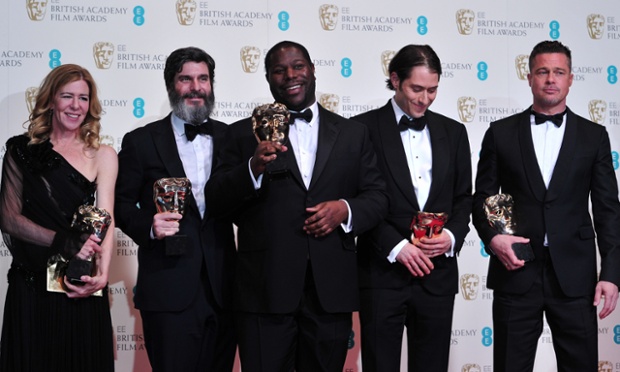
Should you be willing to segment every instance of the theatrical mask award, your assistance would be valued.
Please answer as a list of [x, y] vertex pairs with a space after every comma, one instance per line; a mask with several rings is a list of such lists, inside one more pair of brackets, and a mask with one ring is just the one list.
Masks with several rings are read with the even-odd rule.
[[[111, 216], [106, 210], [90, 205], [81, 205], [73, 216], [73, 220], [70, 227], [78, 231], [96, 235], [99, 239], [103, 240], [111, 223]], [[93, 276], [95, 268], [92, 256], [84, 260], [76, 256], [69, 260], [65, 275], [70, 282], [75, 285], [84, 285], [80, 278], [84, 275]]]
[[435, 213], [420, 211], [418, 212], [412, 221], [411, 226], [412, 235], [411, 240], [418, 239], [425, 236], [429, 238], [441, 234], [448, 217], [447, 213]]
[[[191, 181], [187, 178], [162, 178], [155, 182], [153, 188], [153, 197], [158, 213], [169, 212], [177, 213], [184, 215], [186, 203], [186, 197], [191, 191]], [[179, 256], [185, 254], [187, 235], [175, 234], [176, 235], [164, 237], [165, 251], [166, 256]]]
[[[287, 140], [289, 129], [289, 122], [290, 114], [286, 106], [280, 103], [273, 103], [259, 106], [253, 110], [252, 119], [252, 126], [254, 134], [258, 141], [268, 141], [277, 142], [283, 145]], [[289, 171], [286, 162], [286, 153], [282, 152], [278, 152], [275, 160], [266, 165], [266, 172], [270, 178], [276, 178], [287, 175]]]
[[[515, 235], [517, 228], [517, 222], [515, 218], [513, 209], [514, 203], [512, 196], [508, 194], [498, 194], [485, 198], [484, 209], [489, 224], [500, 234]], [[526, 261], [532, 261], [535, 257], [530, 243], [513, 243], [512, 248], [517, 258]]]

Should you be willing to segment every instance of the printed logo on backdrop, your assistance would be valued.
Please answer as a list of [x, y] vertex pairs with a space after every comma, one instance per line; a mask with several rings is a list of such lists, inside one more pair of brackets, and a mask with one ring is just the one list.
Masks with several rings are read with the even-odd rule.
[[[213, 6], [210, 1], [203, 1], [197, 2], [193, 0], [177, 0], [175, 10], [179, 24], [185, 26], [194, 25], [221, 28], [233, 27], [238, 28], [251, 28], [259, 25], [264, 25], [274, 19], [273, 14], [274, 13], [248, 10], [231, 10], [224, 8], [219, 8], [220, 4], [230, 4], [228, 3], [218, 2], [218, 5]], [[286, 20], [280, 19], [278, 21], [287, 22], [288, 16]], [[282, 25], [278, 24], [281, 30]]]
[[211, 117], [217, 119], [227, 122], [231, 122], [252, 116], [254, 108], [263, 104], [258, 102], [232, 101], [216, 101]]
[[340, 96], [340, 110], [339, 114], [344, 117], [347, 118], [381, 107], [385, 102], [381, 106], [377, 105], [355, 102], [351, 96]]
[[607, 108], [607, 103], [604, 101], [599, 99], [589, 100], [588, 109], [589, 115], [591, 120], [596, 123], [601, 124], [605, 123]]
[[332, 4], [324, 4], [319, 7], [319, 17], [322, 29], [326, 31], [332, 31], [336, 29], [338, 22], [339, 10], [337, 6]]
[[25, 100], [26, 104], [29, 114], [31, 114], [35, 106], [36, 102], [36, 98], [38, 94], [39, 88], [37, 87], [30, 87], [25, 90]]
[[133, 240], [126, 235], [121, 231], [117, 229], [116, 232], [116, 256], [122, 257], [133, 256], [137, 256], [138, 247], [133, 241]]
[[521, 112], [525, 109], [518, 107], [511, 108], [504, 105], [498, 105], [494, 104], [487, 99], [479, 99], [477, 103], [478, 111], [478, 121], [484, 123], [489, 123], [503, 118]]
[[335, 94], [325, 93], [320, 95], [319, 99], [319, 103], [326, 109], [332, 112], [337, 114], [338, 112], [339, 105], [340, 101], [340, 97]]
[[471, 344], [471, 341], [479, 337], [479, 330], [472, 328], [465, 328], [459, 329], [454, 327], [451, 331], [451, 346], [466, 345]]
[[414, 23], [414, 18], [402, 16], [398, 10], [393, 10], [393, 14], [382, 15], [370, 14], [364, 14], [356, 13], [353, 7], [342, 7], [340, 10], [340, 20], [338, 29], [345, 31], [368, 32], [377, 32], [381, 33], [399, 31], [410, 31], [412, 26], [419, 26], [419, 23], [424, 23], [425, 27], [427, 22], [418, 20], [418, 24]]
[[461, 291], [463, 298], [467, 301], [472, 301], [477, 299], [480, 282], [480, 277], [476, 274], [467, 273], [460, 276], [460, 283]]
[[596, 40], [602, 39], [605, 29], [605, 17], [600, 14], [589, 14], [586, 19], [587, 24], [587, 28], [588, 34], [591, 39]]
[[477, 364], [473, 363], [467, 363], [469, 364], [464, 364], [461, 369], [461, 372], [482, 372], [482, 371], [481, 367]]
[[457, 109], [459, 117], [461, 122], [466, 123], [472, 123], [475, 117], [477, 104], [475, 98], [470, 96], [462, 96], [457, 99]]
[[[454, 78], [458, 74], [463, 71], [468, 72], [473, 70], [473, 63], [459, 62], [441, 62], [442, 69], [442, 73], [441, 78]], [[480, 69], [480, 66], [477, 67]], [[480, 79], [483, 80], [485, 79]]]
[[598, 372], [613, 372], [613, 366], [612, 362], [608, 361], [599, 361], [598, 364]]
[[527, 77], [529, 73], [529, 55], [520, 54], [515, 57], [515, 65], [517, 76], [520, 80], [527, 80]]
[[26, 0], [26, 8], [29, 19], [33, 21], [41, 21], [44, 19], [46, 12], [48, 0]]
[[[533, 35], [527, 35], [531, 31], [544, 31], [545, 26], [545, 22], [514, 20], [488, 19], [486, 12], [475, 12], [470, 9], [460, 9], [456, 11], [456, 24], [458, 33], [462, 35], [500, 36], [525, 37]], [[551, 35], [553, 39], [559, 37], [559, 23], [553, 20], [549, 25], [552, 30]]]
[[604, 68], [600, 66], [594, 66], [590, 65], [590, 66], [586, 65], [582, 66], [577, 65], [577, 66], [573, 65], [572, 69], [573, 77], [573, 81], [577, 82], [581, 82], [586, 81], [590, 78], [596, 79], [597, 81], [599, 77], [604, 75]]
[[119, 70], [164, 70], [167, 55], [163, 54], [137, 53], [130, 50], [128, 45], [124, 44], [115, 45], [110, 42], [101, 41], [93, 44], [93, 57], [95, 65], [98, 69], [108, 69], [115, 68]]
[[609, 65], [607, 69], [608, 76], [607, 79], [610, 84], [612, 84], [612, 85], [617, 83], [618, 79], [617, 75], [618, 71], [617, 67], [613, 65]]
[[[5, 242], [1, 239], [0, 240], [0, 258], [7, 257], [5, 258], [12, 257], [9, 250], [6, 246]], [[4, 147], [3, 145], [2, 150], [0, 153], [0, 159], [3, 159], [6, 151], [5, 145]]]
[[382, 70], [385, 76], [389, 78], [389, 65], [396, 53], [396, 51], [390, 50], [386, 50], [381, 53], [381, 62]]
[[93, 46], [93, 56], [95, 64], [98, 69], [109, 69], [113, 63], [114, 51], [114, 45], [109, 42], [96, 42]]
[[44, 53], [43, 51], [27, 50], [16, 50], [4, 49], [0, 51], [0, 67], [23, 67], [28, 60], [39, 60], [43, 58]]
[[193, 0], [177, 0], [176, 5], [176, 9], [177, 19], [180, 25], [192, 25], [196, 16], [197, 6], [196, 2]]
[[261, 56], [261, 52], [259, 48], [255, 46], [245, 46], [240, 49], [240, 58], [242, 69], [245, 73], [254, 73], [258, 71]]
[[105, 6], [93, 5], [63, 5], [60, 0], [55, 0], [48, 7], [48, 0], [26, 0], [26, 8], [28, 16], [31, 21], [43, 21], [49, 8], [50, 15], [49, 20], [53, 22], [72, 22], [95, 23], [103, 23], [108, 21], [111, 16], [122, 16], [128, 14], [128, 8], [124, 7]]
[[474, 12], [469, 9], [459, 9], [456, 13], [456, 23], [459, 34], [464, 35], [471, 35], [474, 28], [475, 16]]
[[[613, 337], [614, 343], [619, 344], [620, 346], [620, 325], [616, 325], [613, 330], [614, 334]], [[618, 159], [618, 153], [614, 151], [613, 153], [615, 153], [615, 160], [617, 163]], [[617, 165], [616, 168], [617, 170]]]

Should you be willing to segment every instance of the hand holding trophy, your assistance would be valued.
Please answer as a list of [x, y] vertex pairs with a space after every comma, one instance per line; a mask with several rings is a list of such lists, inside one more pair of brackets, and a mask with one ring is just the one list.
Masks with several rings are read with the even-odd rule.
[[[106, 210], [90, 205], [81, 205], [74, 214], [71, 227], [79, 231], [96, 235], [99, 239], [103, 240], [111, 223], [111, 216]], [[70, 282], [75, 285], [83, 285], [84, 283], [80, 278], [84, 275], [93, 276], [95, 268], [92, 256], [85, 260], [75, 256], [69, 260], [65, 275]]]
[[[513, 209], [514, 203], [512, 196], [508, 194], [498, 194], [487, 197], [484, 204], [484, 210], [489, 223], [499, 234], [515, 235], [517, 228], [517, 222], [515, 218]], [[524, 261], [531, 261], [535, 258], [532, 247], [529, 243], [513, 243], [512, 248], [517, 258]]]
[[[289, 122], [290, 114], [286, 106], [280, 103], [274, 103], [258, 106], [253, 110], [252, 119], [252, 126], [254, 134], [258, 142], [265, 141], [269, 141], [276, 142], [283, 145], [287, 140], [289, 129]], [[270, 178], [275, 178], [287, 175], [289, 171], [287, 166], [284, 152], [279, 152], [277, 158], [266, 165], [266, 172]]]
[[[158, 213], [171, 212], [183, 215], [185, 211], [186, 197], [191, 191], [191, 181], [187, 178], [163, 178], [156, 181], [153, 186], [153, 197]], [[185, 254], [186, 250], [186, 245], [187, 235], [176, 234], [174, 235], [165, 237], [165, 254], [168, 256], [177, 256]]]

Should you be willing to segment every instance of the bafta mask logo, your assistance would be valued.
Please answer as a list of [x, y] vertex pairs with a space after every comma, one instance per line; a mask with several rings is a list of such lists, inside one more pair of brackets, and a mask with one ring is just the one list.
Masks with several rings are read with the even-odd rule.
[[114, 50], [115, 48], [113, 44], [109, 42], [96, 42], [93, 46], [93, 57], [95, 61], [96, 67], [100, 69], [109, 69], [112, 65], [114, 54]]
[[193, 24], [195, 17], [197, 6], [196, 2], [193, 0], [177, 0], [176, 5], [176, 9], [177, 19], [180, 25], [189, 25]]
[[521, 54], [515, 57], [515, 66], [518, 78], [521, 80], [526, 80], [529, 73], [529, 55], [525, 55]]
[[607, 107], [607, 103], [602, 100], [596, 99], [589, 102], [588, 109], [591, 120], [599, 124], [603, 124], [605, 122]]
[[319, 9], [319, 16], [322, 28], [327, 31], [331, 31], [336, 29], [338, 18], [339, 10], [337, 6], [330, 4], [322, 4]]
[[460, 282], [461, 292], [465, 300], [470, 301], [474, 300], [477, 298], [480, 280], [479, 276], [475, 274], [471, 274], [463, 274], [460, 278]]
[[475, 15], [473, 11], [469, 9], [459, 9], [456, 13], [456, 20], [458, 32], [462, 35], [470, 35], [473, 31], [475, 19]]
[[613, 372], [613, 364], [609, 361], [599, 361], [598, 364], [598, 372]]
[[457, 103], [457, 108], [460, 120], [464, 123], [469, 123], [473, 121], [475, 117], [476, 109], [477, 105], [476, 100], [474, 97], [467, 96], [463, 96], [458, 98]]
[[27, 107], [29, 113], [32, 113], [36, 103], [36, 99], [38, 92], [39, 89], [36, 87], [30, 87], [26, 89], [25, 94], [25, 99]]
[[603, 35], [604, 31], [605, 23], [605, 19], [603, 15], [599, 14], [591, 14], [587, 16], [587, 25], [589, 37], [592, 39], [601, 39]]
[[482, 370], [480, 366], [476, 364], [470, 363], [463, 365], [461, 371], [464, 372], [482, 372]]
[[319, 99], [320, 104], [325, 108], [330, 111], [334, 113], [338, 113], [339, 101], [340, 99], [338, 95], [333, 94], [329, 94], [325, 93], [327, 94], [322, 94]]
[[381, 53], [381, 63], [384, 75], [389, 78], [389, 65], [394, 56], [395, 56], [396, 52], [392, 50], [386, 50]]
[[29, 19], [33, 21], [41, 21], [44, 19], [46, 11], [48, 0], [26, 0], [26, 7]]
[[240, 57], [242, 68], [245, 73], [254, 73], [258, 71], [261, 53], [258, 47], [252, 46], [243, 46], [240, 51]]

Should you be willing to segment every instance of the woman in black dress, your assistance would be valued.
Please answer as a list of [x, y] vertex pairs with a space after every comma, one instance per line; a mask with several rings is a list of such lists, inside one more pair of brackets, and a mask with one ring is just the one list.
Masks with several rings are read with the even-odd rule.
[[[8, 139], [3, 165], [0, 193], [0, 229], [13, 258], [9, 274], [0, 349], [0, 371], [90, 371], [114, 371], [112, 330], [107, 285], [113, 239], [114, 219], [108, 228], [110, 233], [101, 240], [94, 234], [85, 233], [71, 227], [74, 214], [84, 203], [113, 212], [114, 188], [117, 172], [117, 157], [113, 148], [99, 143], [101, 109], [94, 80], [88, 71], [78, 65], [62, 65], [52, 70], [40, 86], [28, 124], [28, 133]], [[92, 275], [81, 276], [82, 285], [74, 285], [62, 274], [67, 262], [92, 259], [95, 268]], [[56, 264], [52, 273], [59, 277], [58, 281], [48, 280], [48, 267]], [[65, 292], [49, 291], [54, 283]]]

